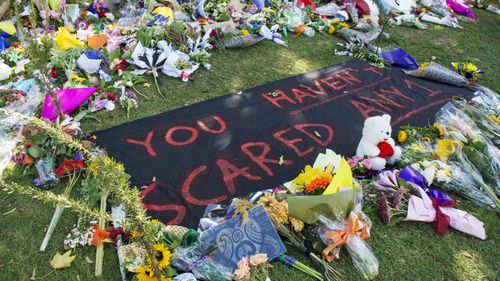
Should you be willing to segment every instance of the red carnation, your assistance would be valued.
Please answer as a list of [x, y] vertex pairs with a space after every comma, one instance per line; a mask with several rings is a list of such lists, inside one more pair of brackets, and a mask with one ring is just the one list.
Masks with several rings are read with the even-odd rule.
[[115, 93], [111, 92], [106, 92], [106, 96], [109, 100], [114, 101], [115, 101], [117, 97]]
[[121, 70], [125, 70], [128, 66], [129, 65], [126, 60], [120, 59], [122, 61], [119, 64], [115, 65], [113, 69], [117, 71]]
[[57, 79], [59, 75], [58, 75], [57, 71], [60, 69], [57, 67], [52, 67], [50, 71], [50, 74], [51, 78], [56, 79]]
[[63, 162], [59, 166], [56, 170], [56, 174], [60, 177], [64, 176], [67, 172], [73, 172], [76, 170], [84, 170], [88, 167], [87, 166], [82, 160], [72, 160], [65, 158]]

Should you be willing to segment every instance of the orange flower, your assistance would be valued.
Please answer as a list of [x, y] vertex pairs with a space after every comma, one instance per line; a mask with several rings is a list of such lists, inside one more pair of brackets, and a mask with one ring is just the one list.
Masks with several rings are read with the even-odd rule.
[[317, 189], [321, 189], [323, 190], [327, 188], [330, 183], [332, 179], [332, 176], [330, 175], [323, 175], [319, 177], [310, 182], [306, 187], [306, 192], [309, 193], [314, 193]]
[[103, 240], [109, 238], [110, 236], [110, 232], [106, 231], [107, 230], [100, 229], [98, 224], [95, 224], [94, 226], [94, 230], [95, 230], [92, 238], [90, 242], [90, 244], [96, 247], [97, 247], [102, 244]]
[[33, 158], [30, 156], [25, 156], [24, 161], [23, 159], [23, 164], [26, 164], [27, 165], [32, 163], [33, 162]]
[[299, 24], [296, 28], [296, 33], [295, 31], [296, 36], [301, 36], [301, 35], [306, 28], [308, 26], [305, 24]]

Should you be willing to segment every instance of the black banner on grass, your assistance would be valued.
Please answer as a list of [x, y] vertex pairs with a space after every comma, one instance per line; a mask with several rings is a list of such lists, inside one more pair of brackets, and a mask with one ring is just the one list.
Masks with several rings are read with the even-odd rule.
[[399, 69], [379, 69], [359, 60], [344, 63], [248, 89], [241, 93], [224, 96], [98, 132], [96, 142], [124, 165], [126, 170], [132, 177], [133, 184], [148, 187], [142, 190], [144, 205], [149, 215], [166, 223], [196, 227], [206, 205], [225, 201], [233, 197], [276, 186], [293, 178], [308, 164], [312, 164], [317, 154], [329, 148], [344, 155], [353, 155], [361, 135], [364, 119], [369, 116], [387, 113], [392, 116], [392, 125], [396, 127], [406, 124], [425, 125], [433, 121], [436, 111], [454, 96], [467, 96], [473, 93], [469, 90], [414, 78], [406, 75]]

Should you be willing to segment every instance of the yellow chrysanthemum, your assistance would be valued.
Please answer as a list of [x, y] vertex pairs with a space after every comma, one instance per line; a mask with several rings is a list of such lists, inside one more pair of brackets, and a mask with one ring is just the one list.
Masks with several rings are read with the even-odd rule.
[[158, 225], [162, 223], [160, 221], [156, 219], [152, 219], [150, 222], [155, 225]]
[[465, 66], [465, 70], [468, 72], [474, 72], [478, 70], [478, 67], [471, 63], [467, 63]]
[[493, 114], [489, 116], [495, 123], [500, 124], [500, 119], [497, 115]]
[[350, 26], [345, 22], [340, 22], [339, 25], [341, 28], [347, 28]]
[[242, 29], [241, 31], [242, 35], [249, 35], [250, 34], [248, 30], [246, 29]]
[[453, 140], [447, 139], [441, 139], [443, 140], [438, 140], [437, 145], [434, 151], [434, 154], [438, 157], [440, 161], [445, 162], [447, 161], [449, 156], [454, 153], [458, 145], [458, 142]]
[[329, 34], [333, 34], [335, 31], [335, 27], [332, 25], [330, 25], [328, 31]]
[[402, 143], [406, 142], [408, 135], [407, 137], [407, 132], [402, 130], [398, 132], [397, 138], [400, 143]]
[[159, 268], [163, 269], [170, 265], [171, 255], [172, 257], [171, 252], [167, 249], [163, 243], [159, 243], [154, 245], [155, 257], [156, 262]]

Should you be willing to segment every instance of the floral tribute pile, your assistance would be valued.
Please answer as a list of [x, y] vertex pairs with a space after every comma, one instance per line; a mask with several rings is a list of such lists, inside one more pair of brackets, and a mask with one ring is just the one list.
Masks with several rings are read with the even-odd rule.
[[[395, 224], [405, 221], [432, 222], [437, 234], [444, 235], [450, 227], [480, 239], [486, 239], [483, 223], [470, 214], [460, 210], [458, 196], [498, 212], [500, 189], [500, 102], [497, 94], [475, 84], [484, 72], [470, 62], [451, 62], [451, 70], [434, 62], [419, 63], [402, 49], [385, 49], [375, 45], [384, 24], [409, 25], [423, 29], [428, 27], [424, 22], [460, 28], [459, 21], [480, 21], [470, 7], [484, 8], [499, 15], [498, 1], [430, 0], [380, 0], [382, 10], [371, 0], [348, 1], [220, 0], [75, 1], [67, 0], [7, 0], [0, 4], [0, 95], [0, 177], [7, 164], [14, 162], [33, 180], [33, 187], [16, 189], [21, 193], [55, 203], [56, 209], [39, 250], [45, 250], [65, 209], [72, 208], [83, 214], [64, 241], [64, 255], [57, 253], [49, 264], [56, 269], [71, 266], [75, 247], [96, 246], [96, 276], [102, 274], [104, 244], [114, 245], [118, 253], [122, 280], [240, 280], [270, 280], [268, 272], [272, 262], [280, 262], [301, 271], [317, 280], [338, 280], [343, 278], [334, 266], [340, 252], [347, 250], [354, 266], [365, 279], [370, 280], [378, 276], [379, 264], [368, 244], [372, 230], [371, 220], [362, 210], [363, 204], [377, 205], [383, 223]], [[158, 80], [175, 79], [190, 83], [197, 71], [211, 71], [210, 59], [214, 50], [249, 47], [265, 40], [284, 47], [288, 36], [312, 36], [317, 34], [334, 35], [345, 39], [333, 53], [367, 60], [379, 67], [391, 66], [401, 67], [410, 75], [478, 90], [471, 101], [455, 100], [443, 107], [436, 117], [436, 123], [426, 127], [401, 127], [396, 139], [403, 148], [401, 159], [379, 171], [370, 158], [355, 156], [345, 158], [329, 150], [318, 155], [317, 160], [296, 173], [297, 177], [281, 186], [232, 201], [226, 205], [209, 206], [198, 230], [164, 225], [159, 221], [146, 218], [137, 189], [131, 188], [123, 167], [83, 138], [93, 140], [80, 129], [80, 120], [93, 118], [98, 111], [124, 110], [127, 114], [141, 106], [141, 101], [150, 97], [143, 92], [152, 86], [163, 99], [168, 100], [169, 94], [162, 91]], [[310, 268], [284, 252], [272, 254], [262, 241], [238, 251], [232, 267], [217, 258], [221, 247], [205, 240], [207, 234], [235, 220], [244, 228], [256, 223], [250, 214], [259, 208], [265, 209], [264, 220], [270, 220], [278, 238], [305, 252], [314, 266]], [[63, 185], [63, 194], [55, 195], [46, 190]], [[105, 211], [109, 203], [116, 203], [110, 214]]]

